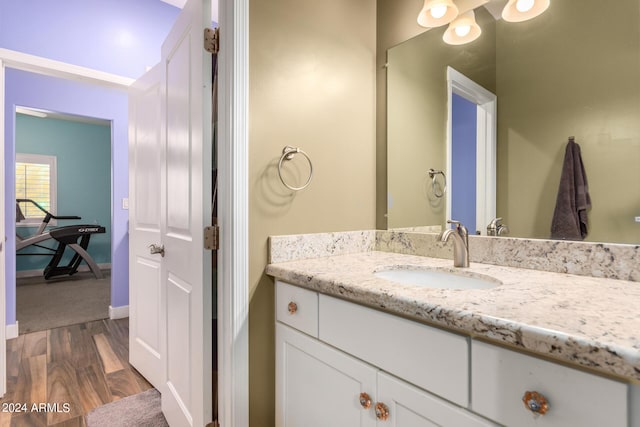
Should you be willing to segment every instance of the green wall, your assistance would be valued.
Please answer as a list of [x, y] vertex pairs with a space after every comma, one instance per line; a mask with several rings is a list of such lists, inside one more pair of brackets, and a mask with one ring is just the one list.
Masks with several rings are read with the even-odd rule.
[[[88, 251], [97, 263], [110, 263], [111, 183], [111, 126], [48, 118], [41, 118], [20, 114], [16, 115], [16, 152], [57, 156], [57, 215], [78, 215], [83, 220], [71, 221], [58, 221], [57, 227], [75, 223], [98, 224], [106, 227], [106, 233], [93, 235], [90, 241]], [[50, 257], [34, 256], [18, 256], [16, 269], [19, 271], [43, 269], [49, 261]], [[17, 232], [21, 235], [31, 235], [36, 231], [33, 227], [17, 227]], [[34, 247], [29, 247], [20, 252], [35, 252]], [[55, 247], [55, 243], [50, 240], [48, 245]]]

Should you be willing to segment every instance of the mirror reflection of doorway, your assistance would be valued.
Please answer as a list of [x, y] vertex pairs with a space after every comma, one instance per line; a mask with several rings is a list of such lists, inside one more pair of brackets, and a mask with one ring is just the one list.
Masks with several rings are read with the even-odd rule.
[[452, 96], [452, 159], [451, 182], [457, 191], [451, 194], [451, 218], [461, 222], [467, 227], [470, 233], [474, 233], [477, 229], [476, 220], [476, 172], [477, 108], [476, 104], [455, 93]]
[[[20, 334], [108, 318], [110, 301], [111, 215], [111, 125], [110, 121], [21, 107], [17, 107], [15, 119], [16, 175], [16, 211], [17, 216], [16, 235], [30, 243], [36, 235], [47, 238], [16, 251], [16, 317]], [[85, 229], [105, 231], [87, 234], [84, 238], [76, 232]], [[51, 230], [63, 230], [73, 235], [63, 237]], [[47, 213], [68, 218], [46, 220]], [[86, 250], [82, 258], [73, 248], [81, 245], [78, 251]]]
[[496, 154], [497, 96], [452, 68], [448, 66], [447, 71], [448, 112], [447, 137], [447, 170], [452, 175], [447, 200], [446, 218], [460, 220], [473, 234], [486, 234], [486, 227], [495, 216], [496, 206]]

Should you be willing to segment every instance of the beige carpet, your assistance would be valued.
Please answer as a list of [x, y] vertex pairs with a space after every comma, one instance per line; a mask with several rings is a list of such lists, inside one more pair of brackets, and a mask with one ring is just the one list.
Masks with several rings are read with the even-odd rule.
[[17, 279], [16, 296], [16, 315], [19, 325], [19, 333], [21, 334], [107, 318], [109, 315], [108, 308], [110, 304], [110, 275], [106, 273], [104, 279], [96, 280], [90, 272], [80, 272], [73, 276], [46, 281], [42, 277], [26, 278]]
[[141, 393], [130, 396], [97, 408], [90, 412], [86, 417], [86, 427], [169, 427], [161, 411], [161, 400], [159, 392], [155, 389], [151, 389]]

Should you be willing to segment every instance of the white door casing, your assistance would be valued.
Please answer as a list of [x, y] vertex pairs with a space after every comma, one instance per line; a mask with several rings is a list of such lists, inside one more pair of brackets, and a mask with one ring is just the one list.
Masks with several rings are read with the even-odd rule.
[[[5, 242], [6, 238], [5, 229], [5, 202], [4, 197], [0, 197], [0, 297], [0, 397], [4, 396], [6, 389], [6, 336], [5, 332], [6, 324], [6, 296], [5, 273]], [[2, 149], [0, 152], [0, 188], [4, 195], [5, 189], [5, 161], [4, 150], [5, 144], [4, 137], [5, 131], [4, 127], [5, 109], [5, 98], [4, 94], [5, 82], [5, 65], [1, 55], [0, 58], [0, 138]]]
[[165, 318], [161, 313], [162, 308], [161, 289], [161, 254], [150, 254], [149, 245], [161, 242], [161, 165], [160, 103], [161, 75], [160, 65], [156, 65], [129, 88], [129, 265], [129, 304], [130, 318], [129, 335], [129, 353], [130, 363], [156, 388], [160, 388], [165, 381], [166, 373], [161, 351]]
[[162, 196], [161, 237], [165, 253], [161, 269], [161, 280], [163, 304], [162, 315], [166, 317], [162, 352], [166, 368], [166, 382], [161, 388], [163, 413], [172, 427], [189, 426], [204, 426], [212, 419], [212, 296], [211, 253], [204, 249], [203, 227], [211, 224], [211, 165], [212, 161], [211, 124], [211, 55], [204, 50], [204, 29], [210, 25], [210, 2], [206, 0], [189, 0], [177, 19], [162, 47], [161, 56], [162, 77], [161, 104], [161, 137], [162, 145], [161, 192]]
[[[448, 112], [447, 123], [447, 144], [446, 148], [447, 164], [447, 172], [451, 175], [452, 167], [452, 94], [456, 94], [476, 104], [477, 108], [476, 155], [476, 192], [477, 196], [476, 207], [476, 228], [486, 235], [486, 227], [496, 215], [496, 172], [497, 116], [497, 96], [451, 67], [447, 67], [447, 108]], [[451, 199], [450, 195], [446, 199], [446, 219], [451, 219]], [[448, 185], [449, 195], [453, 194], [454, 184], [450, 178]]]
[[217, 159], [218, 165], [218, 222], [220, 226], [220, 249], [218, 253], [218, 371], [219, 421], [222, 426], [249, 427], [248, 328], [249, 294], [248, 239], [249, 171], [248, 158], [249, 142], [248, 129], [249, 111], [248, 107], [249, 67], [249, 0], [219, 0], [219, 20], [221, 30], [220, 49], [218, 56], [218, 143]]

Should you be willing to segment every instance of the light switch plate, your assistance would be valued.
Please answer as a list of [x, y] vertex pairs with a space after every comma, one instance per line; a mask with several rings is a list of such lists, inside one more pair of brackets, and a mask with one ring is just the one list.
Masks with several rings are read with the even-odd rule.
[[124, 210], [128, 210], [129, 208], [129, 199], [127, 198], [123, 198], [122, 201], [122, 209]]

